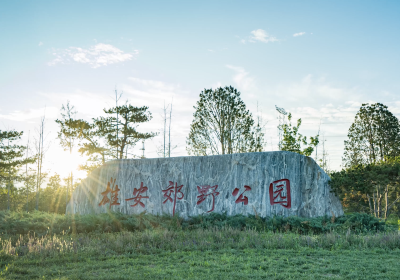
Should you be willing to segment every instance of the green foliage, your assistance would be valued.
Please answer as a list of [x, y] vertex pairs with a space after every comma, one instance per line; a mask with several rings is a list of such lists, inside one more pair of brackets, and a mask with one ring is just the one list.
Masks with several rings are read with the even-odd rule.
[[74, 187], [70, 188], [70, 177], [63, 179], [68, 182], [66, 185], [62, 185], [60, 175], [56, 174], [50, 177], [46, 188], [41, 188], [40, 193], [39, 210], [44, 211], [50, 213], [65, 214], [66, 205], [69, 200], [74, 189]]
[[13, 130], [9, 131], [0, 131], [0, 185], [7, 181], [8, 182], [16, 180], [22, 180], [22, 177], [18, 175], [18, 169], [22, 166], [28, 163], [33, 163], [35, 160], [35, 158], [23, 158], [26, 147], [21, 145], [14, 144], [14, 142], [19, 140], [23, 134], [23, 132], [19, 132]]
[[[65, 214], [67, 199], [69, 200], [71, 193], [80, 182], [76, 181], [73, 186], [67, 194], [67, 184], [62, 184], [62, 181], [70, 183], [70, 177], [61, 179], [59, 175], [55, 174], [49, 178], [47, 185], [48, 186], [40, 188], [39, 193], [39, 200], [38, 207], [40, 211], [52, 213]], [[18, 188], [12, 185], [10, 189], [11, 205], [10, 209], [14, 212], [27, 211], [34, 211], [36, 203], [36, 196], [37, 192], [35, 191], [37, 184], [36, 175], [28, 175], [28, 176], [23, 185]], [[7, 210], [7, 190], [0, 188], [0, 210]]]
[[264, 218], [252, 216], [247, 217], [242, 215], [228, 216], [225, 214], [219, 214], [213, 213], [206, 216], [197, 216], [183, 222], [182, 226], [186, 228], [200, 228], [204, 229], [229, 227], [239, 229], [251, 228], [259, 231], [292, 232], [303, 234], [317, 234], [326, 233], [331, 231], [344, 232], [350, 229], [352, 232], [363, 233], [374, 231], [382, 231], [391, 230], [383, 222], [376, 218], [364, 213], [356, 213], [336, 218], [329, 217], [305, 218], [295, 216], [289, 217], [283, 217], [277, 216]]
[[[400, 202], [400, 157], [374, 163], [363, 165], [359, 164], [340, 171], [331, 173], [331, 178], [330, 185], [333, 192], [343, 201], [346, 207], [351, 207], [356, 208], [357, 204], [359, 209], [367, 209], [377, 217], [383, 217], [387, 218], [391, 209], [396, 206], [396, 202]], [[384, 204], [384, 208], [381, 207], [382, 201]], [[384, 194], [384, 201], [381, 199]]]
[[94, 123], [90, 123], [87, 121], [80, 119], [69, 119], [64, 121], [63, 126], [64, 124], [66, 130], [72, 133], [72, 137], [74, 137], [79, 140], [79, 147], [78, 151], [83, 155], [89, 156], [87, 163], [81, 166], [81, 170], [86, 170], [88, 173], [106, 162], [106, 160], [110, 159], [112, 155], [110, 151], [109, 147], [107, 147], [102, 138], [102, 135], [99, 130]]
[[59, 123], [60, 129], [58, 132], [58, 137], [60, 141], [61, 146], [63, 147], [65, 151], [67, 151], [71, 152], [75, 140], [77, 135], [76, 134], [73, 128], [69, 125], [73, 120], [73, 116], [78, 112], [74, 111], [74, 106], [70, 106], [69, 100], [66, 105], [62, 105], [61, 110], [61, 116], [62, 116], [61, 120], [57, 119], [55, 123]]
[[128, 215], [117, 212], [111, 212], [106, 214], [90, 215], [58, 215], [35, 211], [31, 213], [24, 213], [0, 211], [0, 234], [9, 235], [15, 235], [33, 233], [37, 236], [42, 236], [48, 234], [73, 233], [93, 233], [150, 230], [157, 229], [180, 230], [215, 229], [229, 228], [241, 230], [252, 229], [259, 231], [288, 232], [292, 232], [302, 234], [320, 234], [333, 231], [340, 232], [346, 232], [349, 230], [356, 233], [381, 232], [391, 230], [391, 228], [378, 219], [366, 214], [353, 214], [332, 219], [331, 217], [306, 218], [296, 217], [278, 217], [264, 218], [253, 216], [246, 217], [242, 215], [228, 216], [225, 214], [210, 213], [212, 214], [198, 216], [185, 220], [176, 216], [172, 217], [167, 215], [158, 216], [144, 213], [137, 215]]
[[103, 109], [107, 116], [108, 117], [101, 117], [94, 119], [94, 123], [99, 130], [100, 135], [106, 139], [107, 144], [115, 153], [115, 158], [120, 159], [125, 157], [126, 148], [135, 146], [138, 141], [148, 139], [155, 136], [155, 133], [142, 133], [137, 131], [137, 124], [144, 123], [150, 121], [152, 118], [147, 106], [139, 107], [135, 107], [129, 104], [121, 106], [117, 106], [109, 109]]
[[[319, 134], [314, 137], [310, 137], [310, 143], [307, 142], [307, 137], [299, 133], [299, 129], [301, 125], [301, 119], [297, 119], [297, 125], [293, 126], [291, 122], [292, 115], [289, 112], [288, 117], [289, 124], [283, 124], [277, 127], [283, 131], [283, 138], [279, 148], [283, 151], [288, 151], [298, 153], [306, 156], [310, 156], [319, 142]], [[308, 146], [302, 150], [302, 145]]]
[[370, 104], [367, 103], [362, 105], [356, 115], [353, 123], [350, 127], [348, 133], [348, 139], [343, 143], [345, 144], [343, 161], [347, 167], [374, 163], [398, 156], [400, 155], [400, 125], [399, 121], [388, 109], [388, 107], [380, 103]]
[[25, 180], [26, 178], [20, 174], [20, 168], [24, 165], [35, 161], [34, 157], [24, 157], [25, 146], [15, 144], [15, 141], [19, 141], [24, 132], [19, 132], [12, 130], [10, 131], [0, 131], [0, 209], [4, 209], [7, 204], [7, 208], [10, 209], [12, 204], [16, 205], [19, 201], [16, 200], [19, 190], [15, 186], [15, 182]]
[[187, 150], [190, 155], [206, 156], [207, 155], [226, 154], [250, 152], [259, 152], [263, 150], [264, 136], [259, 125], [254, 126], [254, 121], [251, 114], [246, 108], [245, 103], [241, 100], [239, 91], [231, 86], [223, 88], [221, 87], [214, 90], [210, 89], [205, 89], [200, 94], [200, 99], [194, 107], [195, 111], [194, 118], [190, 127], [190, 132], [187, 141]]
[[70, 118], [62, 120], [55, 121], [60, 124], [62, 134], [72, 138], [76, 138], [80, 141], [78, 150], [81, 154], [89, 157], [88, 163], [80, 167], [85, 170], [89, 173], [94, 169], [103, 164], [108, 160], [113, 159], [121, 159], [126, 156], [128, 148], [134, 146], [139, 140], [148, 139], [156, 135], [155, 133], [142, 133], [137, 131], [138, 124], [150, 121], [152, 117], [146, 106], [140, 107], [135, 107], [127, 103], [126, 105], [118, 106], [103, 110], [107, 117], [93, 118], [91, 122], [80, 119], [74, 119]]
[[180, 219], [176, 217], [147, 215], [142, 214], [138, 215], [128, 215], [117, 212], [111, 212], [107, 214], [91, 215], [63, 215], [39, 211], [35, 211], [28, 213], [22, 212], [0, 211], [0, 234], [9, 235], [15, 235], [31, 233], [40, 236], [53, 233], [58, 234], [63, 233], [89, 233], [93, 232], [97, 233], [106, 232], [135, 231], [155, 228], [160, 227], [174, 229], [179, 223]]

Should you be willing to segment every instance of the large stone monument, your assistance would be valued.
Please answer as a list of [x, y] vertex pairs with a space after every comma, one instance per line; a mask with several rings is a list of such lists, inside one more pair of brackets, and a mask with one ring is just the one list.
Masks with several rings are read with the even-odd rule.
[[144, 211], [154, 214], [173, 214], [185, 217], [216, 212], [221, 213], [225, 212], [229, 215], [242, 214], [256, 214], [264, 217], [274, 215], [312, 217], [327, 215], [343, 216], [342, 205], [337, 197], [330, 192], [329, 177], [312, 158], [289, 152], [282, 151], [278, 152], [268, 152], [192, 157], [113, 160], [93, 171], [75, 190], [67, 207], [67, 213], [91, 214], [112, 211], [122, 212], [128, 214], [137, 214]]

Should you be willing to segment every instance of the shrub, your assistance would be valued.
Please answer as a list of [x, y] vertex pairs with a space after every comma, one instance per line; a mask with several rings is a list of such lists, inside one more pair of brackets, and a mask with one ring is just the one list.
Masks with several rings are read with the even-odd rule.
[[398, 226], [388, 225], [383, 221], [364, 213], [354, 213], [333, 219], [327, 216], [314, 218], [290, 217], [283, 217], [277, 216], [264, 218], [252, 215], [247, 216], [241, 215], [228, 216], [226, 213], [222, 214], [214, 213], [191, 217], [186, 220], [177, 216], [147, 214], [144, 212], [138, 215], [130, 215], [114, 212], [92, 215], [62, 215], [36, 211], [29, 213], [0, 211], [0, 234], [8, 236], [24, 234], [33, 234], [37, 236], [43, 236], [48, 234], [93, 233], [152, 230], [156, 228], [172, 230], [183, 230], [188, 231], [198, 229], [214, 229], [229, 228], [241, 230], [250, 229], [257, 231], [288, 232], [303, 234], [320, 234], [330, 232], [345, 232], [349, 231], [357, 233], [382, 232], [393, 230]]

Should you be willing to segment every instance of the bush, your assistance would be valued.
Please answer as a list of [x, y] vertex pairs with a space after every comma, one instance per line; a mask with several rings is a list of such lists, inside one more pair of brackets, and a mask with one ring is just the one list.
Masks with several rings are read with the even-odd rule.
[[193, 229], [200, 228], [204, 229], [216, 227], [220, 228], [228, 226], [229, 227], [243, 229], [247, 228], [254, 229], [258, 231], [291, 232], [302, 234], [319, 234], [334, 231], [342, 232], [350, 230], [352, 232], [360, 233], [375, 232], [383, 232], [392, 230], [392, 226], [387, 226], [383, 221], [364, 213], [354, 213], [336, 218], [326, 216], [313, 218], [304, 218], [295, 216], [289, 217], [283, 217], [279, 216], [262, 218], [253, 215], [245, 216], [241, 215], [229, 216], [225, 214], [212, 213], [205, 216], [199, 216], [193, 217], [183, 222], [183, 226], [189, 229]]
[[49, 234], [92, 233], [151, 230], [156, 228], [172, 230], [214, 229], [229, 228], [241, 230], [252, 229], [257, 231], [288, 232], [303, 234], [318, 234], [330, 232], [345, 232], [349, 231], [357, 233], [382, 232], [394, 230], [397, 225], [387, 225], [382, 221], [367, 214], [355, 213], [336, 218], [329, 217], [303, 218], [294, 216], [290, 217], [268, 217], [264, 218], [252, 215], [247, 216], [241, 215], [230, 216], [223, 214], [214, 213], [192, 217], [186, 220], [177, 216], [147, 214], [144, 212], [138, 215], [130, 215], [114, 212], [92, 215], [63, 215], [37, 211], [29, 213], [0, 211], [0, 234], [8, 236], [24, 234], [33, 234], [37, 236], [43, 236]]

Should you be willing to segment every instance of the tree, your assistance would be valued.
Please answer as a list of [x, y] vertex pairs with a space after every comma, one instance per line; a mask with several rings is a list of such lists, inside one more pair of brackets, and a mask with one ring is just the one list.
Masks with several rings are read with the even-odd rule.
[[330, 184], [332, 189], [341, 199], [346, 207], [351, 211], [362, 211], [368, 208], [370, 213], [379, 218], [387, 218], [391, 210], [400, 200], [400, 157], [394, 158], [375, 163], [371, 163], [366, 165], [355, 165], [341, 171], [331, 173], [331, 179]]
[[399, 121], [388, 109], [388, 107], [380, 103], [370, 104], [367, 103], [362, 105], [356, 115], [353, 123], [350, 127], [348, 133], [348, 140], [344, 141], [345, 148], [343, 160], [345, 166], [349, 167], [361, 164], [369, 164], [381, 161], [385, 161], [390, 158], [393, 158], [400, 155], [400, 126]]
[[329, 155], [325, 148], [325, 144], [326, 140], [324, 136], [322, 139], [322, 153], [321, 158], [318, 159], [316, 153], [316, 159], [318, 163], [319, 161], [319, 166], [328, 174], [330, 174], [332, 171], [330, 169], [328, 157]]
[[[147, 106], [139, 107], [135, 107], [129, 104], [119, 106], [103, 111], [108, 115], [105, 117], [101, 117], [94, 119], [94, 123], [98, 127], [100, 135], [104, 137], [111, 150], [115, 151], [115, 158], [119, 159], [123, 159], [126, 150], [130, 147], [135, 146], [138, 141], [148, 139], [155, 136], [155, 133], [142, 133], [137, 131], [137, 124], [150, 121], [152, 117]], [[116, 115], [120, 116], [117, 119]]]
[[[29, 166], [28, 161], [25, 165], [24, 187], [21, 187], [20, 189], [22, 193], [25, 193], [26, 199], [26, 212], [29, 212], [29, 204], [31, 196], [31, 194], [35, 192], [34, 191], [36, 184], [36, 175], [34, 174], [34, 170], [30, 167]], [[30, 145], [29, 146], [30, 138], [30, 132], [28, 135], [28, 141], [26, 147], [26, 159], [30, 158], [29, 157]]]
[[[172, 111], [172, 103], [167, 105], [167, 107], [166, 108], [165, 103], [164, 101], [163, 116], [163, 122], [164, 126], [162, 131], [163, 137], [163, 143], [161, 146], [157, 146], [156, 148], [157, 150], [156, 151], [159, 157], [171, 157], [171, 152], [178, 147], [176, 146], [178, 145], [172, 146], [171, 145], [171, 131]], [[169, 119], [168, 130], [167, 132], [167, 119]], [[167, 118], [167, 111], [169, 108], [169, 118]], [[168, 133], [168, 143], [166, 143], [166, 139]]]
[[80, 166], [80, 170], [85, 170], [89, 173], [94, 169], [100, 166], [113, 156], [112, 155], [109, 148], [105, 142], [98, 128], [95, 124], [82, 119], [69, 119], [64, 121], [64, 126], [71, 130], [72, 137], [76, 138], [79, 142], [78, 146], [79, 146], [78, 152], [84, 155], [88, 156], [86, 164]]
[[259, 112], [258, 107], [258, 101], [257, 104], [257, 123], [255, 126], [254, 125], [252, 130], [254, 134], [255, 143], [255, 147], [257, 147], [258, 151], [263, 151], [267, 143], [264, 138], [265, 134], [265, 132], [264, 134], [266, 122], [264, 125], [264, 121], [262, 116], [262, 112], [263, 111]]
[[[169, 118], [168, 135], [168, 157], [172, 156], [171, 155], [171, 129], [172, 113], [172, 104], [171, 102], [170, 114]], [[172, 147], [172, 149], [176, 148], [176, 146], [174, 147]], [[164, 137], [165, 139], [165, 136]], [[164, 149], [165, 151], [165, 148]], [[165, 155], [165, 152], [164, 153]]]
[[[40, 207], [41, 211], [45, 211], [51, 213], [65, 214], [65, 212], [67, 201], [64, 199], [69, 188], [70, 181], [69, 177], [65, 179], [66, 184], [65, 186], [61, 184], [61, 180], [60, 176], [56, 173], [49, 178], [46, 188], [41, 189], [41, 196]], [[74, 190], [71, 188], [71, 192]]]
[[[286, 123], [280, 124], [279, 127], [283, 132], [283, 138], [281, 144], [281, 151], [289, 151], [301, 154], [301, 155], [310, 156], [319, 142], [319, 134], [314, 137], [310, 137], [310, 142], [309, 144], [306, 137], [299, 133], [299, 129], [302, 122], [301, 118], [297, 120], [297, 126], [292, 125], [291, 120], [292, 116], [290, 112], [288, 115], [288, 124]], [[303, 145], [308, 146], [302, 149], [302, 144]]]
[[23, 132], [18, 132], [14, 130], [8, 131], [0, 131], [0, 185], [7, 184], [7, 209], [10, 210], [11, 204], [11, 192], [15, 189], [14, 182], [23, 180], [23, 176], [19, 173], [19, 169], [25, 164], [34, 162], [35, 158], [33, 157], [29, 157], [23, 158], [26, 147], [21, 145], [13, 144], [17, 141], [21, 139]]
[[24, 186], [19, 188], [21, 192], [21, 201], [22, 205], [24, 200], [25, 202], [25, 209], [27, 212], [31, 211], [35, 209], [35, 204], [36, 194], [35, 190], [37, 186], [37, 177], [36, 172], [37, 171], [30, 167], [26, 170], [25, 175], [24, 182]]
[[[70, 104], [68, 100], [66, 106], [62, 105], [61, 110], [61, 114], [62, 118], [61, 120], [57, 119], [56, 122], [60, 125], [60, 129], [58, 133], [58, 138], [62, 147], [63, 147], [65, 151], [69, 151], [70, 155], [71, 156], [76, 136], [73, 130], [65, 124], [72, 121], [72, 117], [77, 113], [74, 109]], [[73, 172], [74, 171], [70, 170], [70, 177], [69, 188], [67, 185], [66, 196], [66, 202], [68, 201], [69, 193], [69, 189], [72, 189], [73, 183]]]
[[88, 172], [105, 163], [107, 160], [127, 158], [129, 153], [127, 151], [129, 147], [133, 147], [138, 141], [150, 138], [156, 135], [155, 133], [142, 133], [137, 131], [138, 124], [150, 121], [152, 117], [146, 106], [140, 107], [135, 107], [129, 104], [113, 107], [109, 109], [104, 109], [105, 117], [93, 118], [91, 122], [80, 119], [68, 119], [63, 122], [64, 126], [70, 131], [72, 136], [79, 140], [79, 152], [89, 157], [88, 163], [80, 168]]
[[39, 210], [39, 205], [40, 189], [42, 184], [44, 180], [48, 174], [44, 172], [43, 171], [43, 160], [45, 152], [44, 141], [44, 131], [45, 121], [45, 117], [44, 115], [41, 119], [39, 129], [39, 137], [36, 141], [37, 161], [37, 175], [36, 196], [36, 210]]
[[187, 139], [187, 150], [190, 155], [200, 155], [202, 156], [220, 154], [227, 154], [249, 152], [257, 152], [262, 151], [263, 135], [254, 125], [254, 121], [251, 114], [246, 108], [245, 103], [241, 100], [239, 91], [231, 86], [223, 88], [221, 87], [214, 90], [210, 89], [205, 89], [200, 94], [200, 99], [194, 107], [195, 111], [188, 138]]

